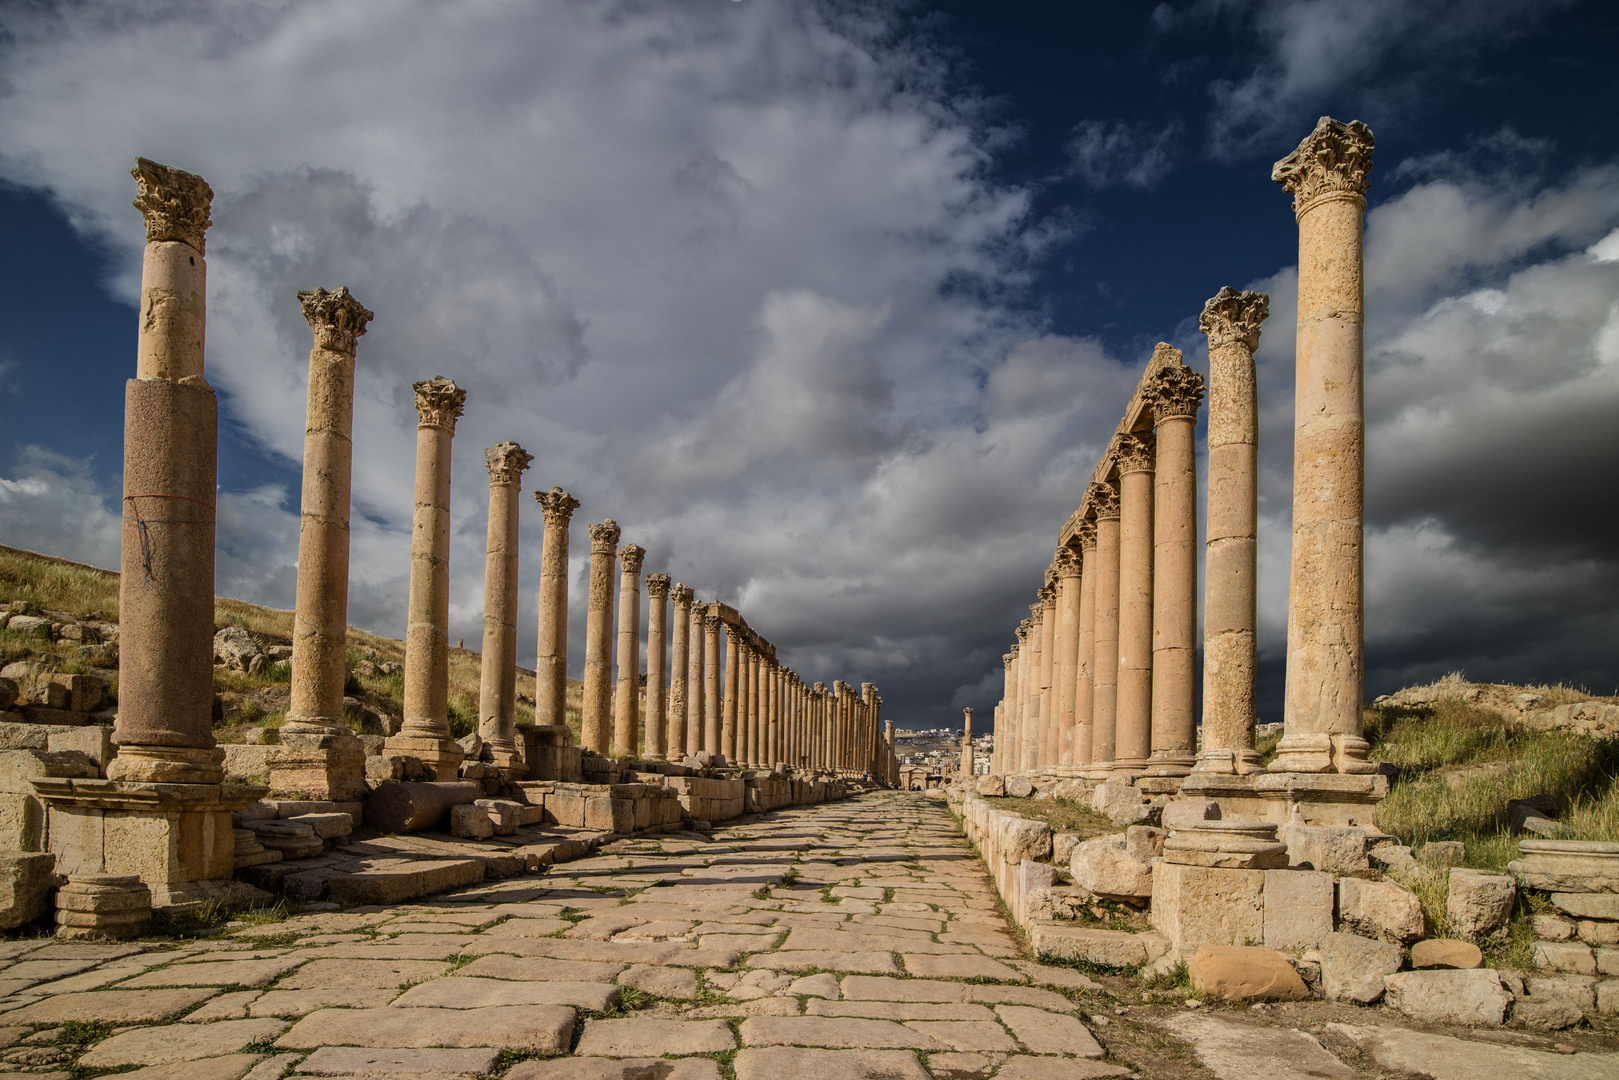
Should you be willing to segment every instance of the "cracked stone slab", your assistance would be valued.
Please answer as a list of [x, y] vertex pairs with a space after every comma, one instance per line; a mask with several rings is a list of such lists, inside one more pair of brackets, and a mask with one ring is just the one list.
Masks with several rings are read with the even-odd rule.
[[191, 988], [175, 988], [142, 992], [121, 990], [97, 991], [60, 995], [28, 1005], [6, 1014], [6, 1022], [12, 1024], [56, 1025], [72, 1021], [86, 1022], [103, 1021], [114, 1024], [149, 1023], [168, 1019], [215, 995], [215, 991]]
[[325, 1009], [304, 1017], [278, 1039], [276, 1045], [290, 1049], [311, 1049], [332, 1045], [349, 1045], [373, 1048], [461, 1047], [498, 1046], [550, 1054], [565, 1053], [570, 1044], [576, 1016], [575, 1010], [565, 1006], [536, 1005], [486, 1007], [460, 1010], [395, 1008]]
[[736, 1048], [736, 1042], [729, 1025], [722, 1020], [686, 1021], [636, 1017], [632, 1018], [587, 1021], [576, 1052], [579, 1056], [636, 1057], [655, 1055], [678, 1055], [725, 1052]]
[[1383, 1068], [1430, 1075], [1435, 1080], [1619, 1080], [1619, 1054], [1578, 1053], [1567, 1055], [1492, 1042], [1486, 1043], [1392, 1027], [1377, 1027], [1332, 1023], [1327, 1028], [1349, 1039], [1361, 1047]]
[[739, 1035], [746, 1046], [799, 1046], [841, 1049], [893, 1049], [948, 1050], [954, 1047], [897, 1022], [881, 1020], [806, 1016], [802, 1017], [752, 1017], [742, 1023]]
[[566, 1005], [598, 1012], [611, 1011], [618, 1003], [621, 993], [618, 987], [602, 983], [547, 981], [511, 981], [470, 977], [452, 976], [418, 984], [393, 1001], [393, 1007], [428, 1007], [452, 1009], [469, 1009], [490, 1006], [531, 1005]]
[[811, 1076], [818, 1080], [932, 1080], [913, 1052], [899, 1050], [826, 1050], [791, 1047], [746, 1048], [737, 1054], [734, 1063], [737, 1080], [781, 1080], [785, 1077]]
[[1315, 1037], [1305, 1032], [1260, 1026], [1204, 1015], [1178, 1014], [1169, 1018], [1164, 1025], [1170, 1032], [1190, 1044], [1199, 1062], [1222, 1080], [1251, 1080], [1258, 1075], [1271, 1080], [1355, 1080], [1358, 1074], [1325, 1049]]
[[528, 1061], [515, 1064], [506, 1075], [507, 1080], [721, 1080], [717, 1063], [707, 1058], [666, 1059], [660, 1058], [609, 1059], [605, 1058], [567, 1058], [547, 1061]]
[[[286, 1022], [274, 1019], [245, 1019], [221, 1021], [208, 1024], [137, 1028], [114, 1035], [98, 1043], [78, 1059], [82, 1068], [111, 1068], [130, 1065], [158, 1065], [234, 1054], [250, 1044], [275, 1038], [287, 1028]], [[253, 1063], [248, 1062], [243, 1071]]]
[[263, 1055], [249, 1054], [231, 1054], [195, 1060], [154, 1065], [119, 1074], [139, 1080], [239, 1080], [250, 1072], [261, 1059]]
[[323, 1047], [307, 1057], [298, 1067], [298, 1073], [328, 1076], [384, 1076], [402, 1074], [433, 1074], [439, 1076], [480, 1076], [491, 1070], [499, 1056], [499, 1050], [494, 1048], [381, 1048]]
[[304, 963], [304, 956], [247, 960], [230, 960], [176, 964], [149, 972], [121, 985], [131, 989], [189, 986], [223, 986], [236, 985], [248, 987], [265, 986]]

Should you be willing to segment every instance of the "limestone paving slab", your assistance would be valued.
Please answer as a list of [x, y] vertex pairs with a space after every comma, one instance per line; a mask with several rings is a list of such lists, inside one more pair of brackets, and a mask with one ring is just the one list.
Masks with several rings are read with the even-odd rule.
[[890, 1050], [827, 1050], [792, 1047], [745, 1048], [736, 1055], [734, 1066], [737, 1080], [781, 1080], [785, 1077], [812, 1076], [817, 1080], [932, 1080], [913, 1052]]
[[920, 1020], [931, 1021], [996, 1021], [996, 1015], [989, 1007], [977, 1004], [879, 1001], [840, 1001], [810, 1000], [805, 1011], [810, 1016], [853, 1017], [902, 1021]]
[[805, 1016], [801, 1017], [751, 1017], [741, 1024], [739, 1034], [745, 1046], [799, 1046], [841, 1049], [893, 1049], [948, 1050], [954, 1047], [897, 1022], [881, 1020]]
[[625, 969], [625, 964], [588, 961], [577, 961], [493, 954], [480, 957], [456, 971], [459, 976], [501, 979], [517, 981], [553, 981], [599, 983], [611, 981]]
[[1093, 1080], [1130, 1075], [1132, 1070], [1120, 1066], [1092, 1060], [1045, 1056], [1018, 1055], [1007, 1058], [996, 1073], [996, 1080]]
[[1301, 1031], [1267, 1027], [1204, 1015], [1182, 1014], [1170, 1017], [1163, 1026], [1191, 1045], [1198, 1061], [1221, 1080], [1251, 1080], [1259, 1075], [1271, 1080], [1353, 1080], [1358, 1074], [1327, 1051], [1313, 1035]]
[[167, 1063], [141, 1068], [118, 1075], [139, 1078], [143, 1080], [238, 1080], [249, 1073], [261, 1059], [263, 1055], [247, 1054], [231, 1054], [191, 1061]]
[[277, 1045], [290, 1049], [313, 1049], [330, 1045], [347, 1045], [377, 1048], [460, 1047], [495, 1046], [553, 1054], [565, 1052], [570, 1043], [576, 1015], [572, 1008], [548, 1005], [486, 1007], [460, 1010], [429, 1010], [394, 1008], [325, 1009], [305, 1016], [277, 1039]]
[[449, 968], [445, 961], [393, 960], [346, 960], [324, 959], [311, 962], [280, 980], [276, 985], [277, 990], [312, 990], [342, 988], [396, 988], [408, 983], [420, 982], [440, 976]]
[[251, 987], [267, 985], [304, 962], [304, 956], [251, 960], [232, 960], [178, 964], [150, 971], [121, 985], [130, 989], [191, 986], [220, 986], [237, 985]]
[[250, 1044], [275, 1038], [287, 1028], [286, 1022], [274, 1019], [242, 1019], [205, 1024], [139, 1028], [114, 1035], [98, 1043], [78, 1059], [81, 1068], [109, 1068], [131, 1065], [154, 1065], [191, 1061], [235, 1053]]
[[490, 1006], [526, 1005], [566, 1005], [598, 1012], [607, 1012], [616, 1007], [620, 998], [620, 989], [610, 984], [585, 982], [539, 981], [513, 981], [455, 976], [433, 980], [410, 988], [392, 1002], [394, 1007], [425, 1007], [451, 1009], [469, 1009]]
[[1327, 1028], [1352, 1040], [1384, 1068], [1428, 1075], [1439, 1080], [1619, 1080], [1619, 1054], [1576, 1053], [1567, 1055], [1495, 1042], [1485, 1043], [1393, 1027], [1378, 1027], [1333, 1023]]
[[1064, 1054], [1087, 1058], [1101, 1058], [1105, 1053], [1087, 1027], [1075, 1017], [1020, 1005], [1002, 1005], [996, 1007], [996, 1013], [1028, 1051], [1038, 1054]]
[[850, 975], [842, 979], [840, 987], [843, 998], [853, 1000], [928, 1002], [963, 1002], [967, 1000], [968, 987], [962, 984], [915, 978], [911, 979], [883, 978]]
[[611, 1059], [607, 1058], [565, 1058], [556, 1060], [518, 1062], [506, 1075], [508, 1080], [720, 1080], [721, 1075], [716, 1061], [704, 1058], [665, 1059], [659, 1058]]
[[632, 1018], [587, 1021], [575, 1053], [580, 1056], [635, 1057], [725, 1052], [736, 1048], [736, 1041], [728, 1024], [721, 1020], [674, 1020], [636, 1017]]
[[298, 1073], [325, 1076], [380, 1076], [429, 1073], [441, 1076], [478, 1076], [490, 1071], [500, 1054], [496, 1048], [384, 1048], [324, 1047], [311, 1054], [298, 1065]]
[[681, 1000], [689, 1000], [698, 997], [698, 984], [696, 975], [688, 969], [654, 965], [636, 965], [624, 970], [618, 977], [619, 986], [631, 987], [656, 997]]
[[321, 1009], [337, 1007], [370, 1008], [385, 1006], [401, 991], [396, 987], [359, 987], [353, 988], [333, 987], [305, 990], [286, 990], [272, 989], [261, 993], [247, 1006], [247, 1014], [252, 1017], [279, 1017], [298, 1018]]
[[936, 955], [905, 952], [901, 956], [906, 971], [915, 976], [926, 978], [968, 979], [977, 978], [993, 979], [1011, 983], [1024, 983], [1028, 981], [1028, 975], [988, 957], [979, 955]]
[[170, 1019], [214, 995], [212, 990], [189, 988], [174, 988], [140, 992], [123, 990], [95, 991], [59, 995], [27, 1005], [5, 1015], [7, 1024], [32, 1024], [41, 1025], [98, 1021], [116, 1024], [147, 1023]]
[[1001, 1026], [993, 1021], [973, 1020], [915, 1020], [906, 1022], [906, 1026], [957, 1051], [995, 1051], [1008, 1052], [1017, 1050], [1017, 1045]]
[[842, 972], [856, 972], [870, 974], [900, 974], [900, 969], [890, 952], [849, 953], [806, 950], [784, 950], [779, 952], [756, 954], [748, 958], [748, 966], [776, 970], [796, 971], [820, 969]]

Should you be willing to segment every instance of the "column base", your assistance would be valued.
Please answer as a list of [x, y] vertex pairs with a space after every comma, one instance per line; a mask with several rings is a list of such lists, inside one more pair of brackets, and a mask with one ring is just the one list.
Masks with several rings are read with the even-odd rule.
[[1282, 825], [1299, 818], [1303, 824], [1315, 826], [1354, 827], [1377, 831], [1374, 818], [1376, 804], [1389, 795], [1389, 777], [1379, 774], [1304, 773], [1300, 774], [1269, 772], [1254, 777], [1254, 789], [1262, 803], [1264, 819]]
[[1137, 789], [1150, 797], [1158, 795], [1173, 795], [1182, 790], [1184, 776], [1158, 775], [1148, 774], [1134, 778], [1134, 785]]
[[519, 754], [514, 741], [499, 739], [485, 740], [481, 756], [482, 760], [495, 766], [504, 780], [515, 780], [523, 778], [527, 772], [527, 765]]
[[1100, 762], [1084, 767], [1079, 775], [1086, 780], [1098, 782], [1105, 782], [1112, 776], [1113, 762]]
[[1268, 767], [1268, 771], [1274, 773], [1337, 773], [1351, 775], [1371, 775], [1378, 771], [1377, 765], [1368, 761], [1369, 743], [1359, 735], [1320, 733], [1285, 734], [1278, 746], [1277, 755]]
[[1263, 771], [1265, 767], [1260, 764], [1260, 755], [1253, 749], [1207, 749], [1200, 752], [1193, 768], [1193, 774], [1230, 775], [1244, 776]]
[[362, 800], [366, 790], [366, 751], [363, 743], [347, 729], [337, 733], [288, 732], [284, 727], [281, 733], [282, 747], [268, 755], [271, 789], [276, 792], [304, 794], [314, 799], [347, 802]]
[[217, 785], [223, 781], [225, 751], [220, 747], [198, 748], [146, 745], [119, 745], [116, 757], [107, 764], [106, 773], [111, 780], [139, 783]]
[[1121, 776], [1138, 777], [1146, 774], [1150, 764], [1150, 759], [1121, 758], [1113, 761], [1110, 774], [1116, 777]]
[[1159, 753], [1155, 752], [1149, 761], [1145, 775], [1149, 777], [1184, 777], [1190, 773], [1196, 761], [1195, 756], [1189, 752], [1171, 752]]
[[402, 732], [388, 738], [383, 746], [386, 752], [413, 756], [421, 761], [439, 783], [458, 779], [458, 771], [466, 756], [460, 746], [449, 735]]
[[1179, 794], [1184, 798], [1208, 799], [1220, 803], [1222, 820], [1229, 819], [1258, 821], [1267, 819], [1267, 804], [1258, 794], [1255, 785], [1261, 774], [1235, 774], [1195, 770], [1181, 782]]
[[137, 875], [151, 891], [153, 908], [183, 913], [215, 898], [258, 899], [266, 894], [233, 880], [235, 841], [231, 813], [263, 797], [269, 789], [261, 786], [153, 783], [128, 781], [51, 778], [33, 781], [36, 793], [48, 804], [47, 846], [56, 857], [56, 873], [67, 875], [102, 874]]

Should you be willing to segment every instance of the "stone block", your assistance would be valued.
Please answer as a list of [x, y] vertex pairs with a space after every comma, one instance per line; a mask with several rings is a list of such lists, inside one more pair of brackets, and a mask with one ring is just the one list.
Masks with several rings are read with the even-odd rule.
[[1453, 932], [1464, 938], [1474, 939], [1493, 933], [1506, 925], [1514, 903], [1516, 887], [1512, 877], [1456, 867], [1450, 870], [1447, 912]]
[[1142, 862], [1149, 863], [1152, 859], [1162, 856], [1165, 841], [1167, 834], [1164, 828], [1142, 825], [1133, 825], [1126, 828], [1124, 833], [1126, 849], [1131, 855]]
[[1329, 1000], [1371, 1004], [1384, 995], [1386, 977], [1399, 971], [1403, 961], [1401, 949], [1396, 945], [1346, 933], [1332, 933], [1325, 936], [1317, 947], [1321, 962], [1323, 995]]
[[1370, 865], [1386, 873], [1392, 872], [1406, 874], [1417, 871], [1419, 867], [1410, 847], [1389, 843], [1383, 843], [1372, 848], [1368, 853], [1368, 860]]
[[0, 711], [10, 710], [17, 701], [20, 694], [19, 686], [14, 679], [0, 677]]
[[1200, 945], [1188, 963], [1188, 972], [1194, 990], [1227, 1000], [1303, 1000], [1310, 996], [1305, 983], [1289, 962], [1279, 953], [1269, 948], [1250, 946], [1222, 946]]
[[1190, 866], [1165, 862], [1156, 863], [1152, 877], [1152, 900], [1150, 918], [1153, 927], [1170, 938], [1181, 953], [1190, 953], [1201, 945], [1256, 945], [1264, 940], [1263, 895], [1265, 871]]
[[1100, 837], [1086, 841], [1076, 846], [1069, 862], [1069, 871], [1076, 885], [1096, 895], [1109, 899], [1139, 903], [1152, 896], [1152, 872], [1149, 863], [1133, 855], [1128, 849], [1126, 837], [1122, 835]]
[[72, 875], [57, 894], [57, 936], [64, 938], [97, 937], [117, 938], [134, 936], [140, 933], [151, 915], [152, 895], [148, 887], [133, 875], [92, 875]]
[[78, 713], [88, 713], [93, 711], [101, 704], [105, 691], [105, 682], [95, 675], [52, 673], [44, 676], [43, 680], [60, 686], [67, 692], [65, 703], [59, 705], [52, 702], [41, 702], [55, 708], [62, 708]]
[[1566, 941], [1576, 937], [1577, 925], [1574, 920], [1555, 914], [1541, 914], [1532, 917], [1532, 925], [1536, 938], [1551, 941]]
[[1553, 905], [1562, 913], [1575, 919], [1619, 921], [1619, 893], [1553, 893], [1550, 898]]
[[309, 813], [285, 817], [281, 819], [309, 826], [315, 836], [325, 839], [341, 838], [348, 835], [352, 832], [354, 825], [353, 817], [349, 813], [326, 812], [324, 813]]
[[1565, 973], [1588, 975], [1596, 974], [1596, 960], [1593, 952], [1587, 945], [1576, 943], [1560, 943], [1540, 941], [1534, 945], [1533, 962], [1538, 966]]
[[488, 813], [474, 803], [455, 806], [451, 808], [450, 819], [452, 835], [470, 839], [484, 839], [494, 835], [495, 829]]
[[1472, 969], [1483, 967], [1483, 954], [1477, 946], [1469, 942], [1451, 939], [1428, 939], [1416, 943], [1411, 950], [1411, 961], [1414, 969], [1446, 968], [1455, 969]]
[[283, 734], [280, 746], [267, 756], [271, 788], [279, 792], [302, 793], [314, 799], [346, 801], [363, 799], [368, 789], [365, 782], [368, 765], [364, 745], [352, 734], [323, 735]]
[[1430, 1023], [1448, 1023], [1472, 1026], [1498, 1025], [1502, 1023], [1510, 998], [1495, 970], [1486, 968], [1470, 970], [1438, 970], [1402, 972], [1385, 978], [1385, 1003], [1417, 1020]]
[[1367, 835], [1364, 830], [1356, 828], [1305, 825], [1300, 821], [1294, 821], [1278, 828], [1278, 839], [1286, 845], [1290, 866], [1326, 872], [1337, 875], [1352, 874], [1369, 868], [1366, 846]]
[[1072, 960], [1081, 960], [1108, 968], [1135, 968], [1147, 962], [1146, 946], [1137, 935], [1124, 932], [1088, 928], [1061, 921], [1034, 921], [1028, 928], [1032, 948], [1036, 956]]
[[41, 707], [46, 709], [68, 711], [71, 699], [70, 689], [61, 683], [53, 680], [51, 675], [44, 675], [31, 687], [22, 694], [21, 699], [26, 714], [29, 706]]
[[1005, 789], [1005, 777], [1001, 775], [985, 775], [977, 778], [975, 789], [978, 795], [986, 797], [1002, 797], [1006, 794]]
[[1508, 869], [1523, 887], [1556, 893], [1567, 892], [1619, 893], [1619, 842], [1540, 839], [1525, 839], [1520, 842], [1521, 857], [1508, 864]]
[[1313, 948], [1332, 932], [1335, 895], [1333, 875], [1325, 870], [1264, 870], [1263, 915], [1263, 939], [1266, 947], [1279, 950], [1297, 950]]
[[1193, 823], [1221, 819], [1221, 808], [1217, 801], [1206, 799], [1183, 798], [1171, 800], [1162, 808], [1161, 823], [1164, 830], [1172, 830], [1187, 827]]
[[98, 724], [83, 726], [61, 727], [48, 727], [46, 749], [54, 753], [74, 751], [84, 754], [102, 773], [116, 752], [111, 742], [112, 727]]
[[1372, 882], [1351, 878], [1341, 878], [1338, 887], [1338, 910], [1340, 923], [1344, 928], [1360, 935], [1403, 945], [1420, 939], [1425, 931], [1425, 919], [1418, 899], [1412, 892], [1391, 881]]
[[55, 883], [53, 872], [57, 857], [48, 853], [10, 853], [0, 855], [0, 929], [11, 929], [44, 918], [49, 910], [50, 895]]
[[1445, 868], [1460, 867], [1466, 858], [1465, 845], [1458, 841], [1430, 841], [1415, 851], [1415, 856], [1420, 864], [1433, 868]]
[[1577, 922], [1577, 935], [1579, 939], [1593, 945], [1612, 945], [1619, 944], [1619, 923], [1602, 920], [1588, 920], [1582, 919]]

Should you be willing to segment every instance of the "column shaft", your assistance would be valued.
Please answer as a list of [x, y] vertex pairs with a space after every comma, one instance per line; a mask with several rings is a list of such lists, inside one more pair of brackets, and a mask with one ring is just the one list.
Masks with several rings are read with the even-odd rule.
[[722, 753], [728, 765], [738, 762], [737, 732], [739, 695], [746, 687], [745, 677], [739, 670], [741, 662], [740, 628], [725, 624], [726, 641], [723, 712], [720, 744]]
[[521, 475], [532, 459], [517, 443], [506, 442], [485, 451], [490, 480], [480, 681], [479, 732], [485, 744], [483, 757], [497, 766], [506, 777], [521, 776], [525, 771], [516, 744], [516, 616], [518, 592], [518, 491]]
[[1120, 604], [1120, 533], [1119, 500], [1117, 489], [1107, 485], [1096, 485], [1091, 490], [1098, 507], [1096, 559], [1095, 628], [1093, 659], [1093, 744], [1091, 757], [1094, 774], [1110, 771], [1116, 759], [1119, 608]]
[[[1161, 371], [1157, 420], [1157, 466], [1155, 475], [1153, 655], [1152, 660], [1152, 776], [1185, 776], [1196, 759], [1196, 611], [1197, 499], [1195, 429], [1197, 401], [1201, 396], [1202, 379], [1195, 371], [1182, 367]], [[1179, 380], [1179, 389], [1166, 383]]]
[[1080, 534], [1079, 618], [1076, 657], [1075, 713], [1072, 764], [1078, 767], [1088, 766], [1092, 763], [1094, 727], [1095, 615], [1097, 567], [1095, 521], [1089, 520], [1082, 524]]
[[619, 528], [612, 519], [588, 527], [592, 543], [586, 633], [586, 652], [583, 688], [582, 748], [599, 755], [607, 755], [611, 749], [612, 721], [612, 653], [614, 575]]
[[1121, 514], [1119, 568], [1118, 677], [1114, 772], [1140, 775], [1151, 754], [1151, 712], [1153, 571], [1154, 449], [1151, 434], [1123, 436], [1120, 441], [1120, 498]]
[[1078, 552], [1065, 546], [1056, 554], [1057, 578], [1055, 656], [1053, 667], [1056, 705], [1056, 734], [1053, 743], [1052, 766], [1063, 767], [1074, 766], [1081, 594], [1080, 565]]
[[668, 661], [667, 654], [669, 577], [665, 574], [653, 574], [646, 577], [648, 603], [647, 664], [645, 700], [645, 754], [651, 761], [665, 760], [669, 739], [669, 704], [666, 683]]
[[1040, 635], [1041, 662], [1040, 675], [1040, 728], [1035, 743], [1034, 768], [1048, 769], [1054, 760], [1053, 752], [1057, 737], [1058, 723], [1056, 712], [1056, 624], [1056, 582], [1048, 581], [1041, 591]]
[[541, 507], [545, 521], [541, 561], [537, 634], [535, 726], [561, 726], [567, 722], [566, 698], [567, 688], [566, 671], [568, 631], [567, 613], [568, 581], [569, 521], [580, 503], [567, 493], [554, 486], [549, 492], [535, 492], [535, 498]]
[[719, 640], [721, 621], [717, 615], [705, 613], [703, 620], [705, 651], [703, 733], [702, 750], [712, 755], [720, 754], [721, 700], [722, 687], [721, 678], [721, 656]]
[[667, 733], [666, 760], [679, 762], [688, 752], [689, 697], [700, 697], [701, 664], [693, 665], [692, 591], [687, 585], [677, 583], [670, 592], [673, 605], [671, 628], [671, 657], [670, 661], [671, 683], [667, 713]]

